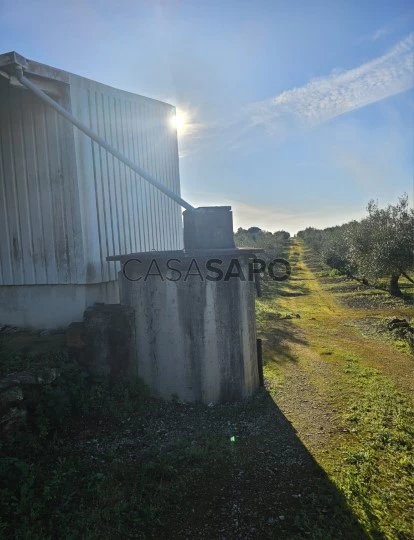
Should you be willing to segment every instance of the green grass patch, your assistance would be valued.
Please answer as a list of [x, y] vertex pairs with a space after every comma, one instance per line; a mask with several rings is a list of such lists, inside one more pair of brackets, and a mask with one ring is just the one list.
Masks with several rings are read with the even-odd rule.
[[63, 448], [63, 441], [57, 443], [47, 451], [32, 458], [0, 457], [0, 474], [3, 488], [0, 493], [0, 536], [4, 538], [43, 540], [47, 538], [84, 539], [109, 538], [148, 538], [154, 527], [167, 526], [162, 520], [166, 512], [178, 504], [189, 482], [203, 481], [202, 476], [208, 473], [211, 464], [227, 460], [232, 449], [227, 438], [212, 436], [195, 441], [176, 441], [173, 447], [150, 455], [146, 460], [125, 459], [111, 452], [99, 454], [98, 460], [91, 451], [89, 455], [79, 454], [79, 450]]
[[414, 509], [414, 484], [413, 480], [414, 464], [413, 450], [414, 430], [414, 413], [409, 400], [400, 393], [392, 382], [387, 379], [377, 370], [363, 366], [355, 356], [350, 355], [343, 370], [347, 385], [355, 386], [356, 394], [350, 401], [344, 414], [345, 424], [353, 434], [352, 443], [342, 447], [342, 461], [335, 474], [335, 480], [366, 530], [371, 537], [400, 538], [411, 538], [412, 530], [412, 513]]

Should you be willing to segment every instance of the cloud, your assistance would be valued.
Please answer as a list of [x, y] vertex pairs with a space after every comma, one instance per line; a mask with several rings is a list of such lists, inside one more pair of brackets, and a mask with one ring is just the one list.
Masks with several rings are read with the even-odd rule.
[[290, 89], [274, 97], [251, 104], [239, 111], [215, 122], [198, 126], [196, 137], [187, 137], [182, 154], [187, 155], [210, 150], [212, 145], [226, 152], [243, 144], [247, 138], [263, 131], [277, 141], [282, 141], [293, 134], [310, 130], [337, 117], [403, 92], [414, 86], [414, 31], [396, 44], [385, 54], [358, 67], [348, 70], [335, 69], [327, 76], [316, 79], [301, 87]]
[[245, 112], [250, 118], [250, 129], [260, 126], [264, 127], [272, 134], [282, 139], [294, 131], [312, 128], [339, 116], [405, 91], [414, 86], [413, 66], [414, 32], [412, 33], [392, 47], [387, 53], [354, 69], [345, 71], [335, 70], [329, 76], [317, 79], [301, 87], [288, 90], [274, 97], [253, 104], [247, 108]]
[[369, 41], [374, 42], [381, 40], [390, 35], [398, 31], [402, 31], [403, 27], [408, 28], [412, 28], [412, 23], [414, 12], [413, 8], [405, 10], [398, 16], [389, 21], [388, 23], [375, 31], [367, 35], [363, 36], [359, 39], [359, 42]]
[[379, 29], [370, 36], [370, 38], [372, 41], [376, 41], [384, 37], [392, 32], [392, 28], [388, 27], [384, 27]]

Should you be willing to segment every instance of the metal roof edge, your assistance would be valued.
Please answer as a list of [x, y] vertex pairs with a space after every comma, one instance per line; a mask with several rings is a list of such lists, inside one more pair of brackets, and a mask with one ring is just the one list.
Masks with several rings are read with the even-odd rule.
[[31, 60], [26, 58], [15, 51], [11, 51], [6, 53], [0, 54], [0, 69], [10, 74], [14, 75], [14, 70], [16, 66], [21, 66], [27, 74], [46, 78], [70, 84], [70, 78], [73, 77], [89, 82], [96, 83], [112, 90], [118, 90], [127, 94], [144, 98], [164, 105], [174, 109], [177, 108], [173, 104], [119, 88], [114, 87], [98, 81], [70, 72]]

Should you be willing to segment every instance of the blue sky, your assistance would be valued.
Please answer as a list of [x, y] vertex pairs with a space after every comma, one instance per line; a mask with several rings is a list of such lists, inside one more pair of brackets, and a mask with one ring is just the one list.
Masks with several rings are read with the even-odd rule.
[[182, 195], [195, 205], [229, 204], [233, 206], [235, 226], [260, 226], [269, 230], [285, 229], [294, 232], [308, 225], [322, 227], [361, 217], [369, 199], [374, 198], [381, 204], [393, 203], [404, 191], [413, 197], [414, 151], [414, 108], [413, 91], [414, 7], [410, 1], [357, 0], [279, 0], [119, 1], [0, 0], [0, 52], [15, 50], [25, 56], [108, 84], [176, 104], [185, 122], [179, 136]]

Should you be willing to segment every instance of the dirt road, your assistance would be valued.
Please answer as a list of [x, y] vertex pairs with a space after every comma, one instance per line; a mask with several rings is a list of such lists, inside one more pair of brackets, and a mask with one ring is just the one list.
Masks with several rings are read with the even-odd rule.
[[[411, 317], [414, 313], [412, 307], [390, 297], [387, 293], [362, 287], [357, 283], [338, 276], [331, 277], [301, 244], [294, 241], [289, 249], [293, 270], [291, 281], [268, 288], [258, 307], [259, 331], [264, 340], [267, 382], [277, 405], [295, 429], [301, 441], [342, 492], [350, 491], [348, 501], [361, 522], [372, 535], [381, 534], [388, 538], [409, 538], [411, 526], [408, 512], [412, 504], [409, 479], [400, 490], [395, 485], [396, 470], [387, 475], [387, 469], [394, 468], [394, 460], [390, 458], [393, 448], [376, 447], [372, 439], [390, 436], [388, 432], [396, 427], [398, 410], [392, 408], [400, 399], [405, 408], [406, 430], [411, 417], [410, 401], [414, 388], [414, 358], [406, 351], [400, 352], [395, 345], [367, 329], [389, 316]], [[381, 483], [391, 482], [389, 493], [384, 489], [380, 494], [366, 483], [366, 492], [362, 493], [363, 473], [347, 462], [346, 455], [366, 451], [376, 466], [374, 477]], [[389, 420], [380, 421], [381, 412], [386, 409]], [[374, 498], [379, 498], [386, 507], [381, 511]], [[404, 524], [398, 524], [402, 512], [405, 516]], [[358, 422], [351, 423], [353, 410]], [[400, 504], [397, 500], [398, 492], [403, 499]], [[406, 449], [400, 448], [404, 460]]]

